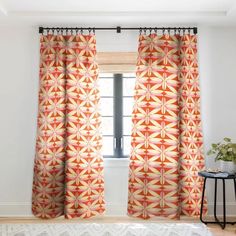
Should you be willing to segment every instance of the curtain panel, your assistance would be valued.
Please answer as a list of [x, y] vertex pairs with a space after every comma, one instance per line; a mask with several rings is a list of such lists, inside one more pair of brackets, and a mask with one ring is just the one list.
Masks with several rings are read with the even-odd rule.
[[100, 130], [101, 118], [98, 111], [99, 103], [99, 92], [97, 84], [98, 74], [98, 66], [96, 60], [96, 43], [95, 36], [91, 34], [87, 35], [78, 34], [74, 35], [55, 35], [50, 34], [41, 36], [40, 59], [40, 74], [39, 97], [37, 128], [36, 153], [34, 167], [34, 171], [32, 205], [32, 210], [34, 215], [41, 218], [53, 218], [63, 215], [67, 218], [79, 217], [86, 218], [104, 213], [104, 193], [103, 160], [101, 154], [102, 143]]
[[133, 128], [132, 129], [132, 148], [130, 162], [128, 212], [129, 216], [134, 216], [146, 219], [155, 216], [163, 216], [178, 219], [182, 213], [189, 216], [194, 216], [199, 215], [200, 211], [201, 188], [203, 184], [202, 179], [198, 176], [198, 172], [204, 168], [203, 145], [200, 111], [200, 98], [197, 53], [197, 39], [196, 35], [185, 34], [183, 35], [164, 35], [151, 34], [149, 35], [140, 35], [139, 42], [135, 92], [134, 98], [135, 102], [132, 115]]

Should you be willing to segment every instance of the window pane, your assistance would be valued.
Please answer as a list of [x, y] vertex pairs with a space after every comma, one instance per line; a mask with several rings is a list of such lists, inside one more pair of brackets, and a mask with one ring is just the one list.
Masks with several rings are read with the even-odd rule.
[[132, 118], [130, 117], [123, 117], [123, 135], [131, 135], [132, 125]]
[[134, 94], [134, 90], [136, 78], [123, 78], [123, 96], [133, 96]]
[[111, 117], [102, 117], [102, 134], [105, 135], [113, 135], [113, 119], [115, 118]]
[[123, 154], [126, 155], [130, 156], [131, 148], [131, 136], [124, 136], [123, 139], [123, 148], [124, 146]]
[[100, 95], [103, 96], [113, 96], [113, 78], [100, 78], [99, 81]]
[[104, 136], [106, 137], [103, 136], [103, 144], [102, 151], [102, 155], [114, 155], [113, 150], [113, 137], [108, 137]]
[[101, 103], [101, 115], [104, 116], [113, 116], [113, 98], [101, 98], [100, 105]]
[[123, 98], [123, 115], [126, 116], [131, 116], [132, 114], [133, 107], [134, 103], [134, 101], [133, 97], [129, 98], [131, 97], [125, 98], [127, 97]]

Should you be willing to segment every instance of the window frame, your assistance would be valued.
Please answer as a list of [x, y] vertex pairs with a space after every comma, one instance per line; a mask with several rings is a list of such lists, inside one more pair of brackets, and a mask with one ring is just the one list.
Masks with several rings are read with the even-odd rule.
[[130, 97], [128, 96], [124, 96], [123, 93], [123, 81], [125, 77], [124, 74], [120, 73], [112, 73], [113, 85], [113, 135], [104, 135], [104, 137], [112, 136], [113, 138], [113, 155], [103, 155], [104, 158], [119, 159], [126, 159], [130, 157], [130, 155], [124, 155], [124, 136], [131, 136], [129, 135], [124, 135], [123, 124], [123, 117], [129, 117], [123, 115], [123, 99], [126, 97]]

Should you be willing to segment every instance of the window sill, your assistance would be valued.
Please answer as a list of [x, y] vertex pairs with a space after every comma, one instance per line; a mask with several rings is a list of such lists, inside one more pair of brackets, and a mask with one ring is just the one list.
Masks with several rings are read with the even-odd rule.
[[124, 167], [128, 167], [129, 165], [129, 158], [104, 158], [104, 167], [107, 168], [107, 167], [110, 168]]

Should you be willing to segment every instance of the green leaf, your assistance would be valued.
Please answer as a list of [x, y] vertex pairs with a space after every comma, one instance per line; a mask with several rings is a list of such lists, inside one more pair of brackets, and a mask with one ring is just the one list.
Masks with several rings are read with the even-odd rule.
[[224, 139], [225, 142], [231, 142], [231, 139], [226, 137]]
[[234, 161], [236, 162], [236, 143], [232, 143], [231, 139], [226, 137], [225, 137], [222, 142], [215, 143], [211, 144], [211, 148], [210, 149], [207, 153], [207, 155], [211, 155], [214, 154], [215, 156], [215, 160]]
[[233, 151], [236, 155], [236, 143], [233, 143], [231, 146], [233, 150]]
[[224, 156], [227, 152], [227, 150], [226, 149], [222, 149], [222, 151], [221, 151]]
[[218, 145], [213, 143], [211, 146], [213, 147], [211, 148], [216, 148], [217, 146]]
[[214, 150], [209, 150], [207, 153], [207, 155], [212, 155], [216, 153]]

